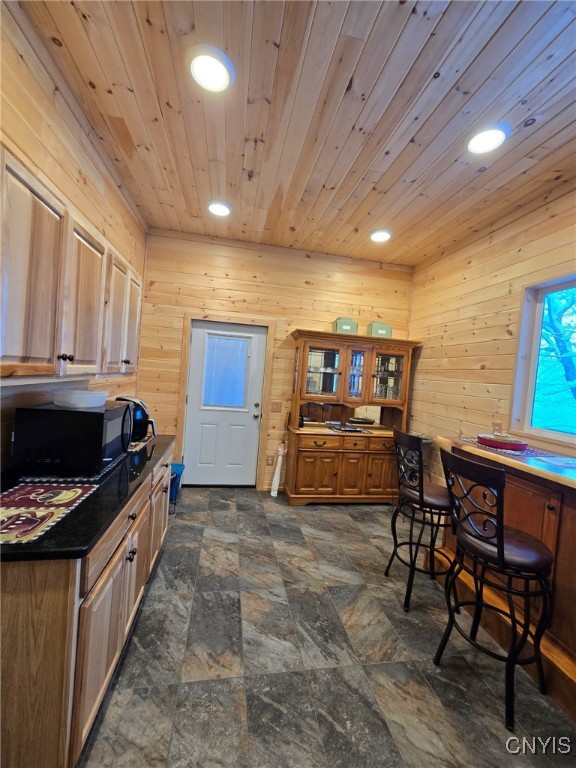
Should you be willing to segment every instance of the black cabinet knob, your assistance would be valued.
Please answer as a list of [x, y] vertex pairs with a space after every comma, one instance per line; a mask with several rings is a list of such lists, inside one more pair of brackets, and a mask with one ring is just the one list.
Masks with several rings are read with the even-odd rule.
[[131, 360], [129, 359], [124, 359], [123, 358], [122, 363], [127, 365], [131, 363]]
[[550, 511], [554, 511], [556, 508], [554, 504], [549, 503], [546, 505], [546, 509]]
[[163, 488], [163, 492], [164, 494], [168, 493], [169, 488], [167, 487], [169, 486], [164, 486]]
[[137, 514], [135, 513], [130, 513], [132, 514], [128, 515], [129, 519], [134, 520], [137, 518]]
[[64, 360], [64, 361], [68, 360], [68, 356], [66, 353], [62, 353], [57, 356], [59, 360]]
[[127, 561], [132, 562], [133, 562], [137, 553], [137, 548], [134, 548], [129, 551], [128, 557], [127, 555], [126, 559]]
[[69, 356], [68, 354], [68, 359], [71, 363], [74, 359], [74, 355], [70, 354]]

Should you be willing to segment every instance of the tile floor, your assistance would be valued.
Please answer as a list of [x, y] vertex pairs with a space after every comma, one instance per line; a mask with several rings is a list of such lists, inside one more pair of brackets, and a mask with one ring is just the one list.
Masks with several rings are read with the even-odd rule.
[[[406, 569], [397, 564], [388, 579], [383, 574], [391, 549], [390, 508], [382, 505], [337, 505], [289, 507], [285, 499], [243, 488], [183, 488], [170, 524], [166, 543], [136, 620], [134, 630], [79, 764], [79, 768], [432, 768], [576, 765], [576, 728], [533, 684], [523, 669], [517, 672], [516, 731], [512, 735], [503, 727], [503, 666], [470, 647], [455, 633], [439, 668], [431, 662], [446, 621], [443, 591], [426, 576], [417, 577], [410, 613], [402, 611]], [[560, 753], [568, 738], [572, 754]], [[544, 756], [542, 743], [551, 737]]]

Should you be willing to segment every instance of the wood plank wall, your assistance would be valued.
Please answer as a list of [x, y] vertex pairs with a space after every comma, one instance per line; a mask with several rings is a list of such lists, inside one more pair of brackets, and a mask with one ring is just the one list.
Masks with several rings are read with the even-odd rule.
[[[289, 333], [296, 327], [331, 331], [333, 320], [341, 316], [357, 319], [360, 333], [366, 333], [366, 325], [373, 320], [390, 322], [397, 338], [407, 338], [412, 270], [405, 267], [387, 267], [378, 263], [222, 240], [164, 233], [151, 233], [148, 239], [138, 383], [138, 395], [149, 404], [160, 432], [175, 433], [183, 425], [184, 407], [178, 396], [183, 364], [188, 357], [183, 345], [184, 324], [190, 322], [190, 314], [202, 319], [246, 323], [268, 320], [273, 322], [274, 330], [271, 401], [280, 404], [280, 411], [268, 414], [268, 427], [261, 457], [272, 456], [275, 465], [278, 446], [282, 439], [292, 393], [294, 374], [294, 342]], [[264, 487], [270, 487], [274, 466], [265, 466]]]
[[[498, 420], [508, 429], [523, 289], [528, 286], [568, 275], [575, 275], [575, 210], [576, 194], [571, 191], [543, 204], [539, 209], [513, 222], [494, 226], [491, 232], [451, 254], [415, 269], [409, 330], [410, 336], [423, 342], [415, 368], [411, 413], [411, 430], [434, 437], [440, 435], [472, 435], [491, 430], [493, 421]], [[439, 476], [439, 464], [435, 462], [434, 473]], [[554, 448], [549, 444], [540, 443], [543, 448]]]
[[[79, 114], [73, 113], [61, 95], [66, 90], [55, 74], [51, 75], [46, 68], [44, 58], [39, 59], [44, 47], [33, 39], [34, 31], [28, 28], [25, 37], [6, 5], [1, 5], [1, 111], [0, 142], [54, 193], [80, 220], [87, 219], [142, 276], [144, 269], [146, 231], [137, 212], [123, 194], [113, 172], [100, 158], [87, 139], [88, 127]], [[47, 391], [66, 385], [64, 380], [55, 379], [46, 384], [2, 385], [1, 396], [2, 407], [0, 456], [7, 457], [14, 408], [19, 405], [46, 402]], [[136, 376], [103, 378], [92, 382], [94, 388], [110, 390], [111, 394], [136, 394]]]

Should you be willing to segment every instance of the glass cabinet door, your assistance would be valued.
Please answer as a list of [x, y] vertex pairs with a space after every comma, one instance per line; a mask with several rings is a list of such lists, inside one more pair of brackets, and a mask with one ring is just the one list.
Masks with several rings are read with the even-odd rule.
[[302, 382], [303, 389], [302, 396], [323, 400], [327, 398], [336, 399], [339, 394], [340, 387], [342, 350], [337, 347], [323, 347], [313, 344], [306, 344], [304, 352], [305, 375]]
[[354, 402], [359, 403], [365, 399], [367, 375], [368, 356], [366, 348], [356, 348], [352, 347], [347, 350], [347, 363], [345, 367], [347, 374], [347, 378], [345, 384], [346, 388], [344, 393], [344, 397], [347, 402]]
[[372, 393], [372, 400], [387, 400], [400, 401], [403, 397], [403, 380], [404, 356], [400, 354], [376, 352], [374, 358], [373, 386]]

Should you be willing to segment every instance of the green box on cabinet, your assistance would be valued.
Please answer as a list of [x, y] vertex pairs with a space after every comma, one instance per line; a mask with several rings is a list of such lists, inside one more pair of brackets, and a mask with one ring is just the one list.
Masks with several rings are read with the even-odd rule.
[[371, 336], [384, 337], [388, 338], [392, 336], [392, 325], [379, 322], [373, 322], [368, 325], [367, 330], [367, 335]]
[[333, 323], [333, 331], [337, 333], [353, 334], [357, 334], [358, 325], [357, 322], [349, 318], [340, 317], [336, 319]]

